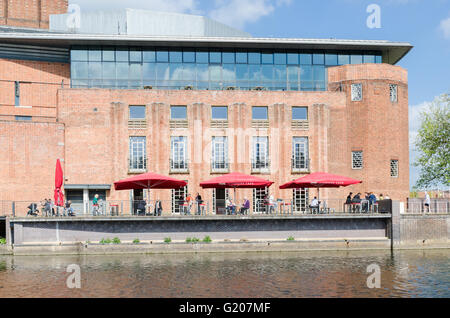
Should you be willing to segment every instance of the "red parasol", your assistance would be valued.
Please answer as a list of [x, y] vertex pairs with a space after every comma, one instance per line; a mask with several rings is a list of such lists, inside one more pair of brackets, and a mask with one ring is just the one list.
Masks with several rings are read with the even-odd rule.
[[187, 185], [187, 182], [173, 178], [161, 175], [154, 173], [147, 173], [121, 180], [114, 183], [115, 190], [120, 190], [143, 189], [178, 189], [183, 187]]
[[54, 201], [56, 206], [60, 206], [60, 207], [64, 206], [64, 195], [61, 189], [61, 188], [63, 184], [63, 173], [60, 160], [58, 158], [56, 163], [55, 178], [55, 182]]

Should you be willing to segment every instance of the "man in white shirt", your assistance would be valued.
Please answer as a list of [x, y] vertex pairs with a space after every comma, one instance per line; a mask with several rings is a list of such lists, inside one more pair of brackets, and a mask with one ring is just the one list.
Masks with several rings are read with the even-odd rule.
[[313, 213], [318, 213], [319, 211], [319, 206], [320, 202], [318, 201], [317, 197], [313, 197], [315, 198], [311, 201], [310, 206], [311, 209]]
[[428, 192], [425, 192], [425, 208], [424, 212], [428, 212], [429, 214], [430, 210], [430, 206], [431, 200], [429, 195]]
[[269, 200], [269, 207], [271, 215], [275, 210], [276, 208], [276, 203], [274, 198], [273, 195], [270, 195]]

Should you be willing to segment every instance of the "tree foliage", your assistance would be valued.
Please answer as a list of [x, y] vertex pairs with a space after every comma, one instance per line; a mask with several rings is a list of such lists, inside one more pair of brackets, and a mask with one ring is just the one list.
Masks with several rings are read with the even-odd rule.
[[415, 143], [419, 156], [414, 165], [420, 168], [420, 175], [417, 183], [417, 187], [426, 187], [443, 185], [448, 187], [450, 184], [450, 95], [444, 94], [435, 99], [432, 103], [428, 111], [425, 111], [420, 114], [421, 125]]

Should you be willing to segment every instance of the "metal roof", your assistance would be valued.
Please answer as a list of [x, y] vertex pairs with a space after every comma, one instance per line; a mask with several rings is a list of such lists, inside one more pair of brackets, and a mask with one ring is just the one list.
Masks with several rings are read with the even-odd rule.
[[393, 42], [381, 40], [356, 40], [334, 39], [268, 38], [211, 37], [146, 36], [140, 35], [118, 35], [96, 34], [61, 33], [26, 33], [18, 32], [0, 33], [0, 43], [8, 43], [34, 45], [46, 46], [64, 48], [69, 48], [74, 45], [137, 46], [180, 47], [198, 48], [202, 47], [227, 49], [225, 48], [240, 49], [276, 49], [331, 50], [354, 51], [382, 51], [383, 55], [383, 62], [391, 64], [395, 64], [407, 54], [413, 47], [410, 43], [404, 42]]

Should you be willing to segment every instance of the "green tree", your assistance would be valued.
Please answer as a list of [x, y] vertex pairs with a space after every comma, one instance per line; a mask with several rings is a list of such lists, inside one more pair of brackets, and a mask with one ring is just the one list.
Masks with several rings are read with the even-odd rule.
[[430, 106], [430, 110], [422, 112], [420, 116], [421, 124], [415, 143], [419, 156], [414, 165], [420, 168], [420, 174], [417, 183], [417, 188], [426, 188], [432, 186], [437, 186], [441, 185], [450, 186], [450, 95], [444, 94], [435, 99]]

